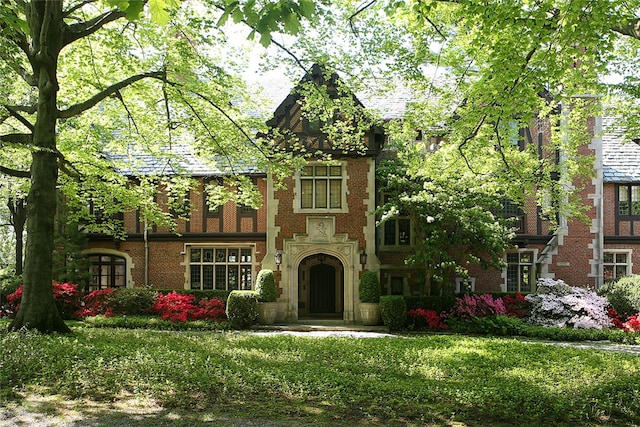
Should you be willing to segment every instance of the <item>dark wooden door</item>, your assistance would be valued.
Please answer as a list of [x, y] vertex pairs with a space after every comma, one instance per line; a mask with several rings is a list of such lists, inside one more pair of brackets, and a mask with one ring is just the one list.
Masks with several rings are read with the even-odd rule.
[[310, 268], [310, 313], [335, 313], [336, 309], [335, 305], [336, 301], [335, 295], [336, 289], [335, 276], [336, 272], [334, 267], [324, 264], [320, 264]]

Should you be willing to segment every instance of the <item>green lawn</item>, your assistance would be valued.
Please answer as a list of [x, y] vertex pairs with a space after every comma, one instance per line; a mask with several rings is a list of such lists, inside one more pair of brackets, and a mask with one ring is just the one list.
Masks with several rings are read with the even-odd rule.
[[640, 419], [640, 356], [524, 343], [514, 339], [441, 335], [356, 339], [259, 335], [243, 332], [183, 332], [74, 327], [74, 336], [43, 336], [35, 334], [2, 334], [0, 361], [0, 401], [17, 402], [29, 395], [58, 395], [69, 401], [116, 402], [125, 398], [154, 403], [165, 410], [188, 418], [189, 422], [223, 419], [227, 417], [282, 421], [288, 425], [299, 421], [301, 425], [465, 425], [473, 426], [632, 425]]

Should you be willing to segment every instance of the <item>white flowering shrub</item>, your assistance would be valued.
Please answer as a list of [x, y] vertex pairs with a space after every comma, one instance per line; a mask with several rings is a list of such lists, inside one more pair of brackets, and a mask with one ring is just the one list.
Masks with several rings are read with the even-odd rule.
[[614, 326], [607, 312], [609, 304], [608, 300], [587, 289], [567, 285], [564, 281], [547, 278], [538, 279], [537, 288], [537, 293], [528, 295], [524, 298], [532, 305], [528, 321], [535, 325], [550, 327], [571, 327], [577, 329], [602, 329]]

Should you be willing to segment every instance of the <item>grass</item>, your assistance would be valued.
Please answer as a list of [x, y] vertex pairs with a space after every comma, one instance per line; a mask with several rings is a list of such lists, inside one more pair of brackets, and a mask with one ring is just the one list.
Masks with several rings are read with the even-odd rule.
[[[35, 396], [58, 396], [69, 405], [88, 401], [111, 405], [123, 401], [152, 402], [147, 406], [157, 408], [152, 417], [170, 417], [172, 424], [194, 425], [207, 422], [234, 419], [269, 420], [277, 425], [442, 425], [494, 426], [583, 425], [634, 425], [640, 417], [640, 356], [524, 343], [515, 339], [440, 335], [364, 339], [342, 338], [319, 338], [238, 332], [186, 331], [161, 331], [115, 328], [88, 328], [76, 323], [70, 336], [45, 336], [32, 333], [1, 333], [0, 376], [0, 400], [17, 404]], [[48, 405], [59, 409], [60, 403]]]

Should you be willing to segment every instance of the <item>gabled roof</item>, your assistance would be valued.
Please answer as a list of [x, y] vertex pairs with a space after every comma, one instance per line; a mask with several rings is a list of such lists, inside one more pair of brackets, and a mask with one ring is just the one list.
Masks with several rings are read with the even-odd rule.
[[624, 127], [616, 124], [616, 117], [603, 117], [603, 127], [604, 133], [602, 137], [603, 167], [603, 181], [613, 183], [640, 183], [640, 146], [634, 142], [625, 138], [624, 131]]

